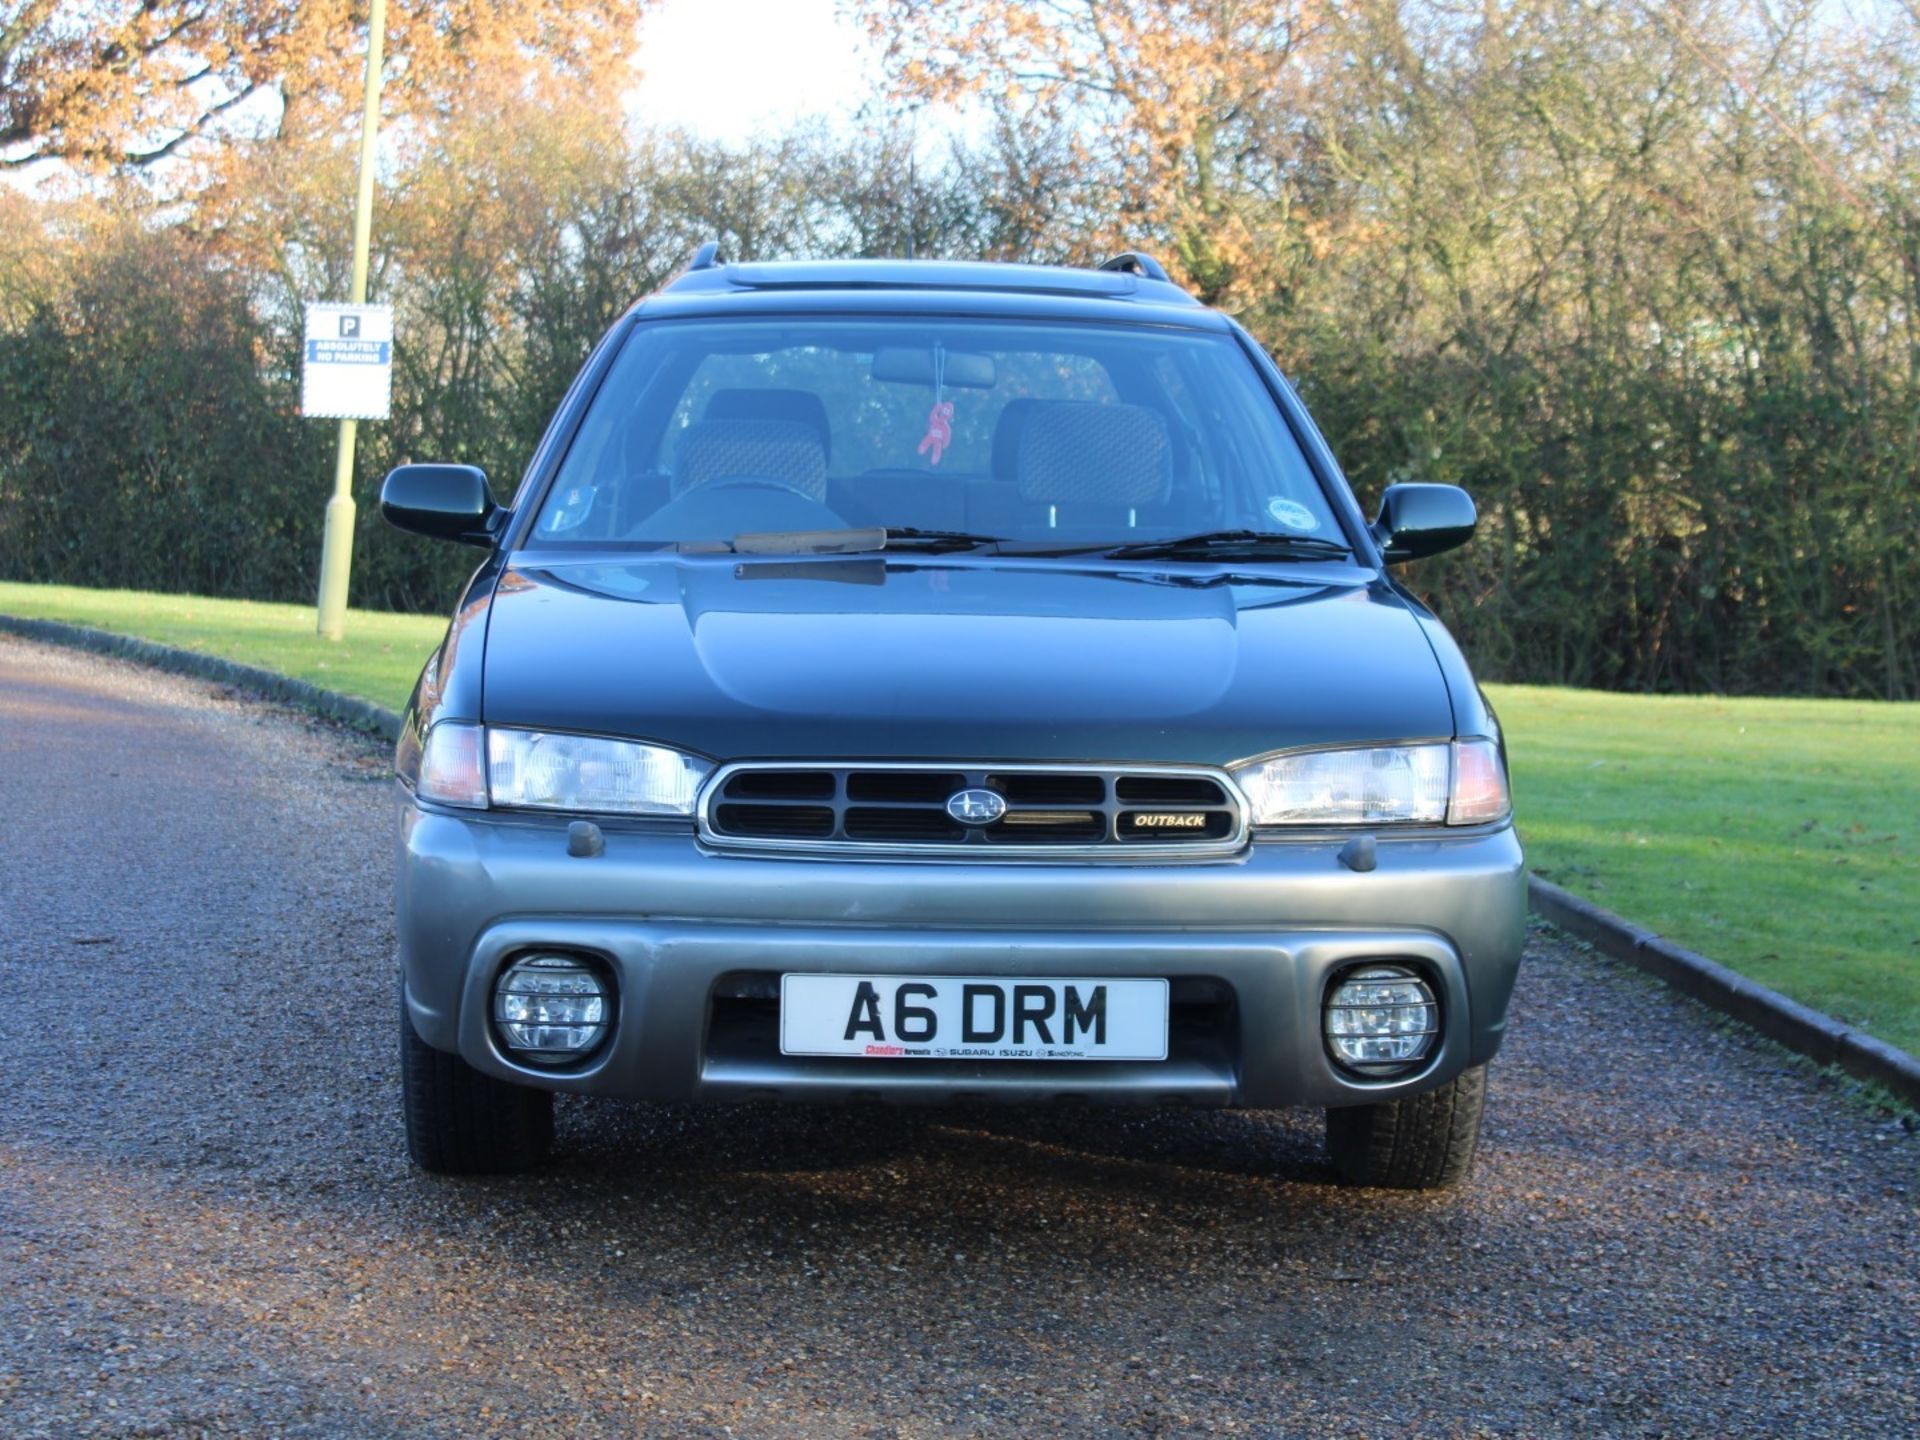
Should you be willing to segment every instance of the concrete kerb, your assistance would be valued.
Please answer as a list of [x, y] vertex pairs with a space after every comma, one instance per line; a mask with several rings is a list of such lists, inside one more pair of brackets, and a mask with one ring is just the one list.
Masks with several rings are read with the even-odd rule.
[[1786, 996], [1540, 878], [1529, 877], [1530, 908], [1543, 919], [1610, 956], [1640, 968], [1673, 987], [1822, 1065], [1837, 1065], [1850, 1075], [1882, 1086], [1905, 1103], [1920, 1108], [1920, 1059]]
[[[1528, 878], [1531, 909], [1544, 920], [1606, 954], [1634, 966], [1820, 1064], [1837, 1065], [1849, 1075], [1878, 1084], [1908, 1104], [1920, 1109], [1920, 1059], [1802, 1004], [1536, 876]], [[0, 630], [33, 639], [131, 659], [160, 669], [241, 687], [394, 740], [401, 718], [391, 710], [264, 669], [192, 651], [82, 626], [0, 614]]]

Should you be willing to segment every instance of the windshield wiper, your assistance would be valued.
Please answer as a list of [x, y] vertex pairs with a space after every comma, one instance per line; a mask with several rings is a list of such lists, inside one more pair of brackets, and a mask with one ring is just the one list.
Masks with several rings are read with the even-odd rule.
[[1348, 546], [1319, 537], [1241, 529], [1206, 532], [1187, 536], [1131, 542], [1093, 548], [1112, 558], [1210, 558], [1216, 556], [1254, 556], [1306, 561], [1348, 558], [1352, 552]]
[[869, 553], [886, 549], [951, 550], [971, 549], [999, 543], [999, 537], [966, 532], [908, 527], [869, 527], [854, 529], [740, 533], [730, 541], [680, 541], [676, 547], [681, 553], [731, 553], [745, 555], [789, 555]]
[[884, 532], [887, 548], [939, 550], [962, 550], [1003, 543], [1001, 537], [962, 531], [908, 527], [887, 527]]
[[683, 553], [729, 553], [748, 555], [858, 554], [888, 550], [957, 551], [993, 546], [1008, 554], [1037, 555], [1099, 554], [1114, 558], [1183, 558], [1246, 557], [1311, 561], [1350, 557], [1349, 547], [1320, 537], [1247, 530], [1224, 530], [1179, 537], [1116, 543], [1109, 541], [1063, 546], [1014, 541], [975, 532], [911, 527], [869, 527], [853, 529], [740, 533], [730, 541], [682, 541], [675, 547]]
[[717, 549], [745, 555], [773, 555], [859, 553], [879, 550], [886, 542], [886, 533], [878, 528], [771, 532], [749, 532], [736, 535], [731, 542], [718, 542]]

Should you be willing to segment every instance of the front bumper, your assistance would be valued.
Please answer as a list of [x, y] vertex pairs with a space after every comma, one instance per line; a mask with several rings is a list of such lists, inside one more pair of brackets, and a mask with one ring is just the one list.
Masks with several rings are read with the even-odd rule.
[[[1500, 1044], [1524, 936], [1524, 869], [1513, 829], [1381, 839], [1376, 870], [1359, 874], [1338, 863], [1339, 837], [1258, 842], [1233, 859], [1186, 863], [992, 863], [729, 855], [704, 848], [689, 831], [607, 828], [602, 856], [570, 858], [563, 824], [425, 810], [403, 799], [397, 903], [407, 1013], [422, 1039], [498, 1077], [560, 1091], [663, 1100], [1043, 1100], [1065, 1098], [1222, 1106], [1353, 1105], [1434, 1087], [1491, 1058]], [[986, 1062], [780, 1056], [773, 1007], [779, 974], [797, 971], [1069, 977], [1165, 977], [1173, 982], [1174, 1019], [1168, 1060], [1156, 1062]], [[514, 1062], [495, 1043], [489, 1018], [493, 981], [514, 954], [548, 946], [594, 953], [612, 969], [619, 993], [614, 1031], [600, 1053], [576, 1069], [544, 1070]], [[1373, 1081], [1336, 1068], [1321, 1041], [1321, 1008], [1330, 976], [1360, 960], [1411, 962], [1435, 982], [1443, 1007], [1441, 1041], [1425, 1066], [1408, 1077]]]

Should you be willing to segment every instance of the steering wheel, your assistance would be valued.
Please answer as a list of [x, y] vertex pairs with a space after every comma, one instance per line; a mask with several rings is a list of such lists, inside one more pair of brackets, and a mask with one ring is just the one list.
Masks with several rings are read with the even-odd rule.
[[729, 489], [748, 489], [771, 490], [796, 496], [816, 505], [823, 503], [820, 498], [795, 483], [773, 476], [736, 475], [721, 477], [682, 492], [683, 496]]
[[845, 528], [846, 522], [832, 508], [792, 484], [773, 476], [741, 475], [721, 477], [685, 490], [630, 527], [627, 538], [669, 540], [724, 539], [744, 530], [803, 530]]

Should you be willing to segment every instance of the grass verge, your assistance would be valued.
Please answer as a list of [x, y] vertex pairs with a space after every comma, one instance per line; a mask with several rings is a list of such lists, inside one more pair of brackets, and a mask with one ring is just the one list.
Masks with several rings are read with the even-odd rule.
[[[1489, 687], [1508, 733], [1522, 833], [1538, 873], [1635, 921], [1913, 1053], [1920, 1053], [1920, 822], [1920, 705], [1867, 702], [1636, 696], [1534, 687]], [[0, 583], [0, 613], [91, 625], [268, 668], [400, 710], [425, 656], [444, 630], [441, 618], [355, 611], [340, 645], [318, 639], [312, 607]]]
[[399, 711], [404, 708], [425, 657], [445, 632], [446, 618], [363, 611], [349, 612], [346, 640], [336, 643], [318, 637], [314, 607], [308, 606], [0, 582], [0, 612], [20, 617], [62, 621], [134, 636], [268, 669]]

